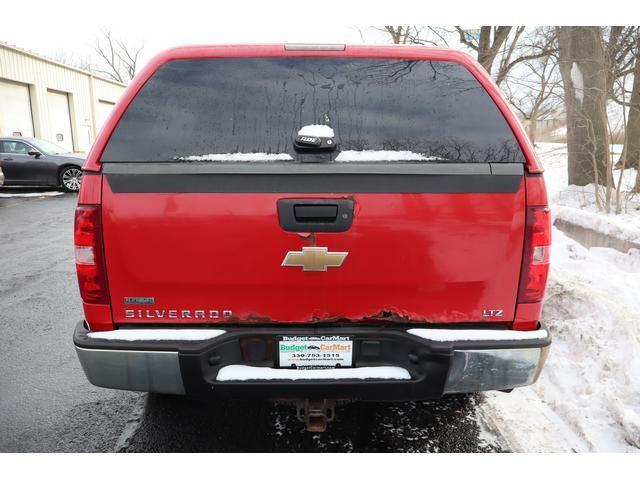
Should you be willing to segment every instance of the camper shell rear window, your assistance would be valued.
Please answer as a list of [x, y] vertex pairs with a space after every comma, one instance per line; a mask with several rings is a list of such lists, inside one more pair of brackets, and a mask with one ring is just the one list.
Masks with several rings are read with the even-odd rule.
[[421, 60], [317, 57], [271, 57], [267, 58], [220, 58], [177, 60], [166, 63], [157, 70], [136, 95], [116, 127], [103, 153], [102, 162], [271, 161], [304, 161], [309, 152], [296, 148], [296, 138], [314, 147], [314, 141], [333, 148], [314, 153], [314, 158], [324, 161], [419, 161], [469, 163], [504, 162], [524, 162], [524, 157], [509, 125], [487, 92], [466, 68], [453, 62]]

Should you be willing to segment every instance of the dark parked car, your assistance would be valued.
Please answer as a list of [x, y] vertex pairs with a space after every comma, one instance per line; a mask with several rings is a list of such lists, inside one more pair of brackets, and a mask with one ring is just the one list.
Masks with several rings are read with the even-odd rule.
[[81, 183], [83, 158], [68, 152], [55, 144], [38, 138], [18, 137], [0, 137], [0, 161], [5, 178], [4, 185], [28, 185], [61, 186], [67, 191], [78, 191]]

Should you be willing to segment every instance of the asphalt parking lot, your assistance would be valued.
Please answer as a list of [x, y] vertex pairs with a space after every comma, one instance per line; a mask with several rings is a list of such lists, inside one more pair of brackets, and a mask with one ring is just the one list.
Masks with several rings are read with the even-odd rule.
[[383, 404], [362, 402], [338, 407], [336, 421], [322, 434], [308, 434], [296, 419], [294, 407], [260, 403], [226, 402], [200, 403], [177, 397], [115, 391], [94, 387], [87, 382], [76, 358], [71, 337], [74, 326], [82, 317], [73, 261], [73, 217], [77, 194], [43, 194], [44, 190], [19, 191], [36, 194], [27, 197], [14, 196], [15, 190], [0, 187], [0, 334], [3, 344], [0, 355], [0, 452], [108, 452], [112, 451], [153, 452], [185, 451], [234, 452], [360, 451], [443, 452], [500, 451], [498, 446], [483, 439], [475, 408], [482, 396], [455, 396], [436, 402]]

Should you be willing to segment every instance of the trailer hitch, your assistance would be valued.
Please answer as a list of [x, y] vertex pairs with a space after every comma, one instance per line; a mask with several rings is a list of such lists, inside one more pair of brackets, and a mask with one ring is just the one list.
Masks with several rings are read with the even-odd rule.
[[301, 399], [296, 401], [296, 405], [297, 419], [305, 423], [307, 431], [316, 433], [320, 433], [326, 430], [327, 423], [333, 421], [335, 417], [335, 400], [324, 399], [320, 400]]

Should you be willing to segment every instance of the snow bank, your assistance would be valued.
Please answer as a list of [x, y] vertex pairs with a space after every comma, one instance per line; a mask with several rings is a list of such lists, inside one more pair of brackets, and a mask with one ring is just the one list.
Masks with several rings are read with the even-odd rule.
[[[549, 282], [542, 317], [553, 337], [549, 358], [536, 385], [514, 390], [511, 394], [492, 392], [479, 407], [483, 417], [492, 419], [506, 442], [518, 451], [534, 452], [581, 451], [616, 452], [640, 452], [640, 251], [633, 249], [625, 254], [609, 248], [585, 248], [554, 228]], [[545, 177], [552, 212], [557, 217], [583, 227], [628, 240], [638, 239], [640, 234], [640, 211], [630, 202], [622, 215], [607, 214], [597, 211], [594, 186], [577, 187], [567, 185], [567, 152], [565, 144], [542, 143], [537, 145], [538, 155], [545, 168]], [[628, 168], [623, 175], [623, 190], [629, 190], [635, 181], [636, 171]], [[618, 155], [621, 150], [621, 145], [613, 145], [612, 150]], [[614, 171], [616, 182], [620, 171]]]
[[213, 329], [121, 329], [105, 332], [89, 332], [88, 337], [96, 339], [132, 341], [200, 341], [214, 338], [225, 333], [225, 330]]
[[[622, 194], [623, 208], [621, 214], [614, 214], [615, 207], [614, 200], [615, 192], [612, 193], [612, 213], [607, 213], [598, 209], [596, 201], [596, 188], [595, 184], [583, 186], [568, 185], [563, 188], [549, 199], [553, 216], [589, 229], [596, 230], [607, 235], [621, 239], [636, 242], [640, 239], [640, 195], [627, 195], [635, 181], [636, 172], [634, 168], [624, 172]], [[599, 186], [599, 197], [604, 204], [605, 194], [604, 186]], [[618, 172], [614, 172], [617, 181]]]
[[[596, 188], [594, 184], [583, 186], [568, 185], [567, 161], [567, 149], [565, 143], [540, 143], [535, 147], [545, 170], [545, 179], [549, 200], [554, 218], [559, 218], [582, 227], [592, 229], [623, 240], [637, 242], [640, 229], [640, 195], [627, 194], [634, 187], [637, 173], [636, 169], [625, 169], [622, 178], [622, 184], [623, 210], [621, 214], [608, 213], [598, 210], [596, 199]], [[622, 145], [611, 145], [615, 163], [622, 150]], [[605, 187], [600, 186], [600, 197], [604, 202], [605, 194]], [[614, 170], [614, 180], [618, 182], [620, 170]]]
[[507, 340], [522, 340], [543, 339], [547, 337], [547, 332], [543, 330], [533, 331], [493, 330], [475, 330], [453, 329], [435, 329], [410, 329], [406, 332], [428, 340], [443, 342], [464, 341]]
[[265, 153], [227, 153], [225, 154], [215, 154], [197, 155], [178, 157], [177, 160], [186, 161], [211, 161], [248, 162], [258, 162], [283, 161], [294, 160], [289, 154], [279, 153], [280, 154]]
[[340, 152], [334, 161], [349, 162], [389, 161], [413, 161], [417, 160], [424, 161], [436, 161], [441, 159], [437, 157], [429, 156], [410, 151], [366, 150], [360, 151], [350, 150], [346, 150]]
[[36, 192], [20, 193], [16, 193], [0, 192], [0, 198], [19, 198], [42, 197], [46, 197], [63, 195], [65, 192], [57, 191], [48, 191], [44, 192]]
[[554, 339], [547, 363], [537, 384], [516, 390], [509, 394], [497, 392], [487, 394], [487, 402], [481, 408], [494, 419], [511, 444], [526, 452], [566, 451], [640, 452], [640, 290], [640, 251], [634, 250], [627, 254], [604, 248], [585, 249], [554, 228], [550, 278], [542, 319], [549, 328]]
[[554, 217], [585, 228], [597, 231], [609, 236], [640, 244], [640, 216], [627, 220], [624, 216], [620, 218], [616, 216], [608, 216], [601, 213], [596, 213], [586, 210], [558, 205], [554, 205], [552, 210]]
[[318, 137], [329, 138], [334, 138], [334, 133], [333, 129], [329, 126], [325, 125], [305, 125], [298, 131], [298, 135], [302, 135]]
[[410, 380], [411, 376], [407, 370], [401, 367], [387, 366], [331, 369], [306, 370], [294, 369], [276, 369], [268, 367], [255, 367], [243, 365], [230, 365], [224, 367], [218, 372], [217, 381], [275, 380], [326, 380], [349, 379], [381, 379]]

